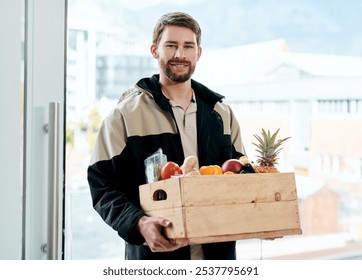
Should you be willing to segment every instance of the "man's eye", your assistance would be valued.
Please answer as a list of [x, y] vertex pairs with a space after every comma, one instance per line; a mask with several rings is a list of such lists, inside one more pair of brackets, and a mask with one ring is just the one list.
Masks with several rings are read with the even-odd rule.
[[175, 48], [176, 46], [177, 45], [169, 44], [165, 46], [168, 48]]

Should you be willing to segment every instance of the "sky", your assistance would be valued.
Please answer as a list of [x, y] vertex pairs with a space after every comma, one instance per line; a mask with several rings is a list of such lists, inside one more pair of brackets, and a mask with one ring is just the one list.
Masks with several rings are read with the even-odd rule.
[[148, 7], [150, 7], [165, 3], [170, 4], [178, 4], [182, 6], [191, 3], [199, 2], [205, 0], [130, 0], [117, 0], [120, 2], [125, 6], [128, 8], [135, 10], [142, 9]]
[[[113, 30], [125, 36], [137, 37], [141, 40], [149, 40], [154, 24], [161, 14], [175, 10], [184, 11], [191, 14], [201, 25], [203, 33], [202, 45], [214, 48], [223, 48], [279, 39], [284, 38], [291, 50], [297, 52], [315, 53], [341, 55], [362, 56], [362, 21], [361, 17], [362, 11], [362, 0], [356, 0], [226, 0], [215, 0], [211, 1], [201, 0], [69, 0], [69, 19], [81, 19], [86, 20], [97, 28], [109, 32]], [[78, 6], [77, 13], [73, 13], [71, 8], [74, 3], [83, 4]]]

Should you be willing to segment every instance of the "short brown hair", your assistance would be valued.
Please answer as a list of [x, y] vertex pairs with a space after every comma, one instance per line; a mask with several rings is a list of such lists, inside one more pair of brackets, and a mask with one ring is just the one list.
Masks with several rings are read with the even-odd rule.
[[198, 23], [194, 18], [187, 14], [182, 12], [171, 12], [173, 13], [168, 13], [163, 15], [157, 22], [153, 32], [153, 44], [157, 45], [158, 44], [163, 31], [164, 31], [165, 27], [170, 25], [175, 26], [185, 27], [190, 29], [195, 33], [197, 42], [197, 45], [200, 46], [201, 42], [201, 29]]

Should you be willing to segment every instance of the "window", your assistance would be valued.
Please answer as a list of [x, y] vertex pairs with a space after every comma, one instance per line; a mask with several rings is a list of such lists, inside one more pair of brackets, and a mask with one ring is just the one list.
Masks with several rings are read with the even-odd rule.
[[[349, 248], [362, 243], [362, 214], [358, 213], [353, 221], [353, 244], [346, 222], [348, 209], [346, 196], [354, 196], [361, 204], [362, 164], [362, 146], [349, 145], [321, 135], [315, 137], [318, 130], [311, 129], [317, 122], [336, 130], [346, 129], [346, 135], [360, 137], [362, 122], [362, 100], [359, 93], [362, 87], [361, 62], [362, 51], [356, 39], [360, 32], [354, 24], [348, 27], [340, 25], [347, 18], [359, 20], [360, 14], [355, 12], [357, 3], [341, 3], [343, 9], [336, 8], [328, 2], [315, 4], [312, 0], [303, 10], [303, 4], [286, 1], [281, 9], [272, 1], [262, 1], [266, 6], [256, 4], [252, 1], [158, 1], [158, 6], [152, 1], [144, 1], [146, 7], [132, 5], [132, 1], [100, 1], [69, 0], [68, 44], [69, 96], [78, 102], [70, 103], [74, 128], [74, 146], [68, 148], [67, 163], [67, 210], [69, 222], [67, 230], [67, 257], [76, 259], [93, 258], [123, 258], [123, 244], [115, 232], [102, 222], [91, 206], [85, 172], [97, 128], [100, 122], [116, 103], [121, 93], [132, 86], [138, 79], [158, 72], [157, 62], [150, 56], [149, 49], [153, 24], [160, 15], [169, 10], [184, 10], [198, 19], [203, 30], [203, 53], [193, 77], [226, 97], [224, 101], [231, 105], [240, 123], [243, 138], [248, 154], [253, 155], [253, 134], [259, 133], [262, 128], [274, 130], [280, 128], [283, 137], [291, 136], [290, 145], [282, 152], [281, 169], [296, 172], [303, 224], [310, 227], [303, 236], [290, 236], [271, 242], [252, 240], [238, 241], [238, 258], [243, 259], [293, 259], [302, 256], [306, 258], [343, 258], [342, 252], [331, 255], [325, 253], [327, 249]], [[340, 212], [336, 215], [327, 216], [329, 223], [338, 226], [318, 228], [319, 223], [312, 211], [322, 204], [331, 208], [323, 214]], [[349, 122], [353, 116], [354, 126], [335, 126], [336, 120]], [[352, 257], [361, 258], [362, 253], [358, 252]], [[82, 96], [78, 99], [74, 98], [74, 92]], [[350, 158], [355, 153], [358, 158]]]
[[319, 100], [318, 103], [318, 112], [324, 114], [343, 114], [341, 113], [352, 114], [361, 113], [361, 105], [362, 100], [354, 99], [350, 99], [346, 100]]

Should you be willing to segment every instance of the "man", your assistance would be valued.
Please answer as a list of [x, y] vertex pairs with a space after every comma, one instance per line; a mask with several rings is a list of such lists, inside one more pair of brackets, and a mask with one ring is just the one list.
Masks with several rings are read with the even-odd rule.
[[150, 155], [161, 148], [169, 161], [173, 161], [181, 165], [185, 157], [196, 154], [200, 165], [222, 164], [227, 159], [239, 157], [245, 153], [242, 145], [239, 126], [229, 106], [222, 103], [223, 96], [216, 93], [191, 78], [202, 52], [201, 43], [201, 30], [197, 22], [188, 14], [177, 12], [163, 15], [156, 24], [153, 35], [153, 42], [150, 49], [153, 57], [158, 60], [160, 73], [149, 78], [143, 78], [131, 89], [123, 94], [117, 106], [103, 122], [99, 131], [88, 171], [88, 178], [94, 207], [104, 220], [108, 224], [126, 241], [126, 259], [236, 259], [235, 242], [216, 243], [193, 246], [174, 245], [162, 235], [162, 228], [172, 226], [171, 222], [160, 217], [149, 217], [140, 209], [138, 186], [146, 183], [144, 165], [144, 160]]

